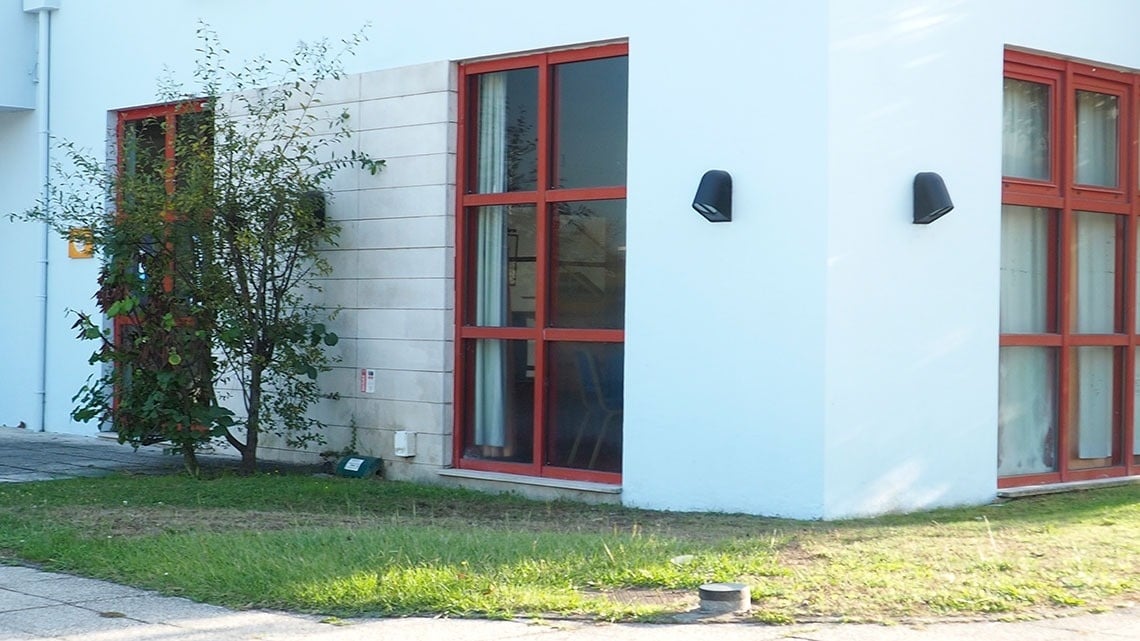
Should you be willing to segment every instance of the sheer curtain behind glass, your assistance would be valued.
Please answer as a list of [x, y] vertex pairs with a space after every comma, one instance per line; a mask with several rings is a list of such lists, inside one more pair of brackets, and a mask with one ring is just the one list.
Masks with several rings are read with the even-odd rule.
[[[475, 324], [482, 326], [506, 326], [507, 304], [507, 226], [505, 205], [478, 208], [475, 266], [476, 270], [475, 297], [476, 301]], [[506, 407], [506, 341], [478, 339], [475, 343], [475, 363], [474, 444], [484, 448], [484, 456], [510, 456], [511, 452], [503, 451], [508, 445]], [[478, 77], [479, 98], [477, 132], [478, 193], [503, 192], [506, 186], [507, 77], [505, 73], [488, 73]]]
[[[1008, 476], [1049, 472], [1057, 469], [1057, 419], [1056, 350], [1050, 347], [1001, 347], [999, 354], [998, 474]], [[1006, 205], [1001, 209], [1000, 330], [1003, 334], [1036, 334], [1050, 331], [1048, 301], [1049, 221], [1053, 213], [1044, 209]], [[1008, 78], [1004, 80], [1002, 172], [1006, 176], [1038, 180], [1050, 180], [1050, 87], [1043, 84]]]
[[[1057, 415], [1056, 398], [1055, 349], [1040, 347], [1002, 347], [999, 356], [999, 384], [998, 473], [1003, 476], [1049, 472], [1056, 469]], [[1047, 306], [1049, 222], [1050, 211], [1043, 209], [1005, 205], [1003, 209], [1001, 230], [1000, 327], [1002, 333], [1042, 333], [1047, 331]]]
[[1005, 205], [1002, 207], [1001, 230], [1000, 303], [1000, 331], [1007, 334], [1020, 333], [1043, 333], [1047, 331], [1047, 300], [1049, 241], [1049, 218], [1051, 214], [1047, 209]]
[[1050, 87], [1042, 84], [1008, 78], [1004, 80], [1003, 125], [1003, 152], [1002, 163], [1003, 175], [1007, 176], [1040, 180], [1050, 179], [1049, 110]]
[[1056, 471], [1057, 429], [1055, 349], [1031, 347], [1001, 347], [999, 359], [999, 427], [998, 476], [1010, 476]]
[[1117, 157], [1118, 159], [1117, 136], [1118, 100], [1116, 96], [1088, 91], [1076, 91], [1076, 182], [1080, 184], [1113, 187], [1118, 185]]
[[[1076, 279], [1076, 331], [1080, 333], [1111, 334], [1116, 330], [1117, 234], [1118, 216], [1087, 212], [1075, 212], [1077, 244], [1075, 261]], [[1077, 412], [1078, 458], [1091, 459], [1108, 457], [1112, 454], [1113, 394], [1115, 349], [1108, 347], [1085, 347], [1077, 349]]]

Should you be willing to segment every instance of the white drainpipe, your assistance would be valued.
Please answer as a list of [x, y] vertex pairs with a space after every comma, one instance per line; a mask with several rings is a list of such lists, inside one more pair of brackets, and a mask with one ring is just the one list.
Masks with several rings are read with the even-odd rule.
[[[51, 144], [51, 12], [60, 8], [60, 0], [24, 0], [23, 8], [26, 13], [38, 13], [37, 61], [35, 74], [38, 133], [40, 148], [39, 163], [41, 184], [43, 189], [41, 198], [46, 214], [51, 214], [48, 209], [50, 192]], [[50, 227], [45, 221], [41, 230], [41, 290], [39, 296], [39, 337], [40, 354], [36, 379], [37, 384], [38, 420], [32, 428], [42, 432], [46, 430], [47, 392], [48, 282], [50, 258]]]

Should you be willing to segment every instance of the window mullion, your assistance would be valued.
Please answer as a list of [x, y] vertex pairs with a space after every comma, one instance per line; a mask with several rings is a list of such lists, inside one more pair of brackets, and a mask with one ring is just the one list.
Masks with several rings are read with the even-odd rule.
[[550, 135], [553, 125], [550, 112], [551, 100], [551, 81], [548, 57], [544, 56], [538, 68], [538, 95], [537, 99], [538, 131], [536, 143], [537, 176], [535, 213], [536, 225], [535, 325], [537, 334], [535, 338], [535, 375], [533, 431], [533, 461], [538, 476], [545, 465], [548, 379], [548, 350], [542, 331], [548, 324], [549, 303], [548, 299], [550, 271], [551, 228], [547, 197], [551, 173]]

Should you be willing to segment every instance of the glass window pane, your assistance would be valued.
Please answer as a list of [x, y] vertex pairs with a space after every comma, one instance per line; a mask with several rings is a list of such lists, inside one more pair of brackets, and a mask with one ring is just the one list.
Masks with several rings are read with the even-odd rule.
[[1117, 124], [1118, 114], [1117, 97], [1112, 95], [1088, 91], [1076, 91], [1076, 182], [1080, 184], [1113, 187], [1118, 186], [1118, 147]]
[[1000, 295], [1000, 331], [1004, 333], [1043, 333], [1049, 331], [1048, 288], [1049, 227], [1051, 212], [1045, 209], [1006, 205], [1002, 207]]
[[[213, 119], [210, 112], [200, 111], [178, 114], [175, 119], [175, 144], [174, 149], [176, 186], [181, 189], [191, 185], [200, 191], [204, 186], [213, 184], [214, 153], [213, 148], [214, 138]], [[186, 207], [186, 203], [180, 201], [178, 208], [180, 212]]]
[[[1137, 306], [1136, 311], [1139, 312], [1134, 315], [1135, 319], [1135, 331], [1140, 333], [1140, 261], [1137, 260], [1136, 271], [1133, 275], [1134, 279], [1133, 287], [1135, 296], [1133, 304]], [[1132, 237], [1135, 242], [1140, 243], [1140, 227], [1132, 232]], [[1133, 247], [1140, 247], [1140, 245], [1133, 244]]]
[[555, 104], [554, 119], [555, 130], [552, 181], [553, 188], [616, 186], [626, 185], [628, 62], [626, 57], [618, 57], [563, 64], [554, 67]]
[[537, 67], [484, 74], [472, 77], [470, 86], [475, 102], [475, 114], [472, 128], [476, 153], [473, 163], [475, 178], [473, 187], [476, 193], [499, 193], [507, 191], [533, 191], [537, 184], [537, 116], [538, 72]]
[[622, 455], [623, 387], [624, 349], [621, 343], [555, 343], [550, 346], [551, 390], [550, 430], [547, 437], [547, 465], [610, 472], [620, 472]]
[[1114, 333], [1117, 328], [1116, 294], [1118, 257], [1117, 252], [1118, 227], [1123, 229], [1124, 219], [1115, 215], [1086, 212], [1075, 212], [1076, 232], [1076, 250], [1074, 258], [1076, 285], [1075, 331], [1079, 333]]
[[562, 203], [555, 206], [554, 283], [551, 304], [551, 325], [559, 327], [592, 328], [622, 328], [624, 323], [626, 241], [624, 199]]
[[534, 377], [533, 361], [534, 341], [476, 340], [468, 343], [467, 357], [470, 367], [467, 406], [470, 410], [467, 425], [465, 457], [492, 460], [528, 463], [533, 460]]
[[533, 205], [479, 207], [474, 210], [474, 232], [469, 250], [474, 264], [475, 277], [472, 299], [474, 324], [482, 326], [533, 326], [535, 317], [536, 237], [535, 209]]
[[147, 118], [146, 119], [127, 121], [124, 125], [124, 138], [122, 142], [123, 168], [126, 175], [143, 177], [161, 184], [164, 179], [166, 162], [165, 153], [166, 127], [164, 118]]
[[1050, 179], [1050, 89], [1048, 85], [1006, 78], [1004, 84], [1003, 149], [1002, 172], [1006, 176], [1045, 180]]
[[1053, 348], [1021, 347], [1001, 347], [999, 359], [999, 417], [998, 476], [1008, 476], [1049, 472], [1057, 470], [1057, 375], [1057, 350]]
[[1116, 367], [1115, 356], [1117, 350], [1112, 347], [1080, 347], [1074, 349], [1075, 367], [1073, 371], [1075, 393], [1069, 431], [1071, 448], [1070, 467], [1099, 467], [1108, 464], [1113, 454], [1113, 436], [1115, 420], [1114, 388]]
[[[1140, 456], [1140, 376], [1136, 376], [1133, 383], [1134, 389], [1133, 429], [1132, 452], [1134, 456]], [[1134, 356], [1140, 363], [1140, 348], [1134, 352]]]

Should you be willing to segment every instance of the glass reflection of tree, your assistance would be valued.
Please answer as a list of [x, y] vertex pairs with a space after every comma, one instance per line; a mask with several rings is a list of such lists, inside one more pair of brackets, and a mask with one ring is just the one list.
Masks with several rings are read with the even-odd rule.
[[[533, 123], [528, 121], [526, 108], [518, 108], [518, 114], [512, 123], [506, 126], [506, 163], [507, 191], [521, 191], [531, 189], [537, 184], [536, 154], [537, 144]], [[508, 113], [510, 108], [508, 100]]]
[[603, 204], [577, 202], [555, 204], [557, 225], [561, 228], [557, 233], [558, 250], [557, 255], [558, 285], [561, 313], [557, 312], [555, 322], [561, 325], [575, 325], [594, 326], [599, 322], [605, 325], [616, 322], [614, 315], [620, 316], [623, 305], [624, 275], [624, 244], [620, 239], [622, 225]]

